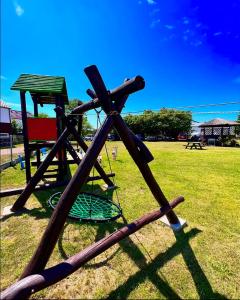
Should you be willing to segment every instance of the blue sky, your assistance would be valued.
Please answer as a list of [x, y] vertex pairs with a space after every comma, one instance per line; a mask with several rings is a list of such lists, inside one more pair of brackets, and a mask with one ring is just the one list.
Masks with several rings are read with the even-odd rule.
[[[237, 118], [237, 113], [216, 114], [203, 114], [198, 112], [231, 112], [240, 110], [240, 0], [167, 0], [123, 0], [119, 1], [107, 0], [16, 0], [1, 0], [1, 99], [10, 104], [13, 109], [20, 109], [19, 93], [9, 90], [12, 84], [21, 73], [63, 75], [66, 79], [69, 98], [78, 98], [86, 102], [88, 98], [85, 92], [90, 85], [82, 70], [88, 65], [94, 64], [98, 66], [108, 88], [111, 89], [121, 84], [124, 78], [142, 74], [146, 82], [146, 89], [130, 96], [124, 112], [135, 112], [150, 109], [156, 110], [162, 107], [181, 107], [230, 102], [239, 102], [231, 105], [192, 107], [194, 121], [206, 121], [216, 117], [220, 117], [233, 120]], [[32, 109], [32, 101], [28, 99], [28, 111]], [[43, 109], [50, 114], [52, 107]], [[91, 123], [95, 122], [93, 116], [89, 116]]]

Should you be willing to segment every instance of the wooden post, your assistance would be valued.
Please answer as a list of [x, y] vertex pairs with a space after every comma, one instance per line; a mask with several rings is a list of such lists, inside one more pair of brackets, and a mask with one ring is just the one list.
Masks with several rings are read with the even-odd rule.
[[[57, 182], [61, 182], [66, 174], [66, 170], [63, 162], [64, 160], [64, 149], [63, 147], [58, 151], [57, 156], [59, 162], [58, 169]], [[56, 109], [56, 114], [57, 132], [57, 138], [59, 138], [62, 132], [62, 119], [59, 115]], [[61, 98], [59, 95], [56, 95], [56, 108], [59, 107], [61, 107], [63, 110], [62, 106], [62, 103]]]
[[[32, 97], [32, 98], [34, 106], [34, 117], [38, 117], [38, 109], [37, 96], [35, 95], [33, 96]], [[40, 150], [38, 147], [35, 151], [36, 151], [37, 169], [39, 167], [41, 163]]]
[[27, 121], [27, 115], [26, 104], [25, 91], [20, 91], [21, 106], [22, 116], [23, 135], [24, 139], [24, 143], [25, 161], [25, 165], [26, 179], [26, 183], [30, 182], [31, 176], [30, 155], [29, 144], [28, 134]]

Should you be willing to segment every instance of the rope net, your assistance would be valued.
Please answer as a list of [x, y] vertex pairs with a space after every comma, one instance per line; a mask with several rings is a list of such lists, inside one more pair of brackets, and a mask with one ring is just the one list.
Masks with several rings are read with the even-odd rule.
[[[80, 193], [77, 197], [68, 215], [71, 218], [76, 219], [80, 221], [105, 222], [116, 220], [118, 218], [122, 215], [122, 211], [119, 205], [106, 198], [101, 196], [88, 193]], [[53, 210], [55, 208], [62, 194], [63, 193], [59, 192], [52, 195], [48, 201], [49, 205]]]

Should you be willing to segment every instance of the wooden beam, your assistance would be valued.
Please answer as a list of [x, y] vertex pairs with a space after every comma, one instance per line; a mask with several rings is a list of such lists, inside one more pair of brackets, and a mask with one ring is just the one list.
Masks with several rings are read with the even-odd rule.
[[6, 289], [1, 295], [1, 300], [14, 299], [27, 299], [30, 295], [39, 291], [67, 277], [81, 267], [86, 263], [111, 247], [123, 239], [137, 231], [146, 225], [160, 218], [171, 211], [175, 207], [179, 204], [184, 201], [184, 197], [178, 197], [169, 204], [169, 205], [155, 211], [149, 213], [131, 223], [101, 239], [83, 250], [77, 254], [69, 258], [64, 262], [43, 271], [38, 274], [31, 275], [19, 281]]
[[30, 158], [29, 141], [28, 136], [27, 119], [26, 100], [25, 96], [25, 92], [21, 91], [20, 92], [21, 105], [22, 117], [23, 135], [24, 139], [24, 143], [25, 161], [25, 166], [26, 178], [26, 182], [27, 184], [30, 180], [31, 178], [31, 173]]
[[[129, 96], [128, 95], [140, 90], [144, 88], [145, 84], [144, 80], [141, 76], [137, 76], [133, 78], [125, 81], [122, 85], [116, 88], [110, 92], [110, 97], [111, 101], [115, 101], [117, 99], [121, 99], [125, 96]], [[72, 111], [71, 114], [83, 114], [83, 113], [92, 109], [97, 108], [101, 106], [101, 101], [97, 98], [90, 101], [79, 106]]]

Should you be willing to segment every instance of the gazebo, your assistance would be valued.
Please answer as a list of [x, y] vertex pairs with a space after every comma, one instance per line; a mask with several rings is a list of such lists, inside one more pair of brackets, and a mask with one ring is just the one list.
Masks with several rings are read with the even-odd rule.
[[231, 136], [235, 136], [235, 127], [240, 125], [238, 122], [223, 119], [219, 118], [216, 118], [204, 123], [203, 123], [199, 126], [201, 129], [201, 134], [202, 138], [208, 142], [212, 140], [214, 141], [214, 145], [217, 139]]

